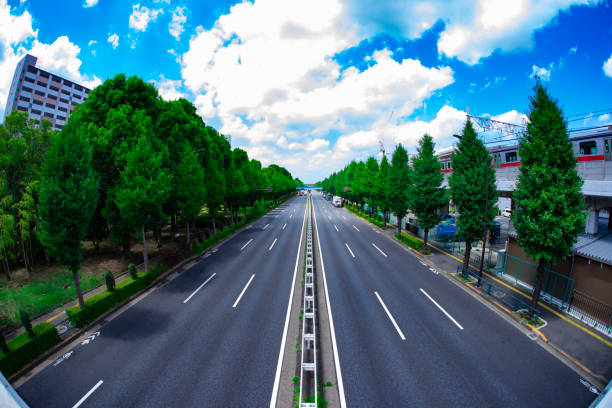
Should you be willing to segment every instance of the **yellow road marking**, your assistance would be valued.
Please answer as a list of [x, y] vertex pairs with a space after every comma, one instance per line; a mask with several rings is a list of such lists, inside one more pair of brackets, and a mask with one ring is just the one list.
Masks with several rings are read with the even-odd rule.
[[50, 322], [54, 320], [63, 314], [64, 314], [64, 311], [61, 311], [61, 312], [57, 314], [46, 320], [46, 322]]
[[[612, 342], [608, 341], [597, 334], [587, 329], [576, 323], [544, 304], [538, 301], [538, 305], [539, 305], [565, 321], [569, 323], [582, 330], [593, 337], [599, 340], [610, 347], [612, 347]], [[488, 273], [483, 271], [484, 275], [485, 274], [494, 280], [524, 297], [530, 300], [530, 297], [525, 294]], [[463, 261], [460, 259], [440, 248], [434, 245], [430, 244], [431, 245], [448, 256], [462, 263]], [[475, 267], [474, 264], [470, 266]]]

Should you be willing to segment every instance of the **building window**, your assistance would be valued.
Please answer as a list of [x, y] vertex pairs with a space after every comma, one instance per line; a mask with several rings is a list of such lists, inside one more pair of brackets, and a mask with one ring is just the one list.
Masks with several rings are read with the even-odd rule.
[[50, 74], [47, 72], [40, 70], [39, 75], [44, 78], [49, 78]]
[[59, 115], [55, 118], [59, 120], [65, 121], [66, 119], [65, 117], [61, 116], [60, 117]]
[[72, 87], [73, 84], [71, 84], [73, 83], [67, 80], [64, 80], [64, 86], [68, 87]]
[[34, 99], [33, 102], [34, 104], [42, 106], [43, 104], [43, 102], [39, 100]]
[[57, 110], [58, 108], [58, 110], [63, 112], [67, 112], [67, 109], [60, 106], [58, 106]]
[[45, 93], [41, 91], [37, 90], [35, 90], [35, 93], [36, 95], [44, 97], [45, 95]]
[[36, 115], [40, 115], [41, 113], [41, 111], [36, 109], [31, 109], [31, 113]]
[[52, 81], [56, 82], [61, 83], [61, 79], [58, 77], [54, 75], [53, 77], [52, 75]]
[[85, 93], [88, 94], [90, 93], [90, 90], [89, 89], [85, 89]]
[[59, 88], [55, 86], [51, 85], [49, 88], [54, 91], [59, 92]]
[[31, 78], [27, 76], [26, 77], [25, 75], [24, 80], [31, 83], [35, 83], [35, 79]]
[[73, 101], [70, 103], [74, 106], [77, 106], [79, 104], [77, 102]]
[[23, 111], [25, 112], [27, 111], [27, 107], [22, 106], [18, 106], [17, 108], [19, 111]]
[[52, 119], [55, 116], [51, 113], [46, 112], [45, 111], [44, 116]]
[[28, 66], [27, 71], [31, 73], [37, 74], [38, 73], [38, 69], [33, 66]]
[[77, 91], [82, 91], [83, 89], [83, 87], [79, 85], [75, 84], [74, 87]]
[[62, 90], [61, 92], [66, 95], [69, 96], [70, 96], [70, 92], [66, 90], [62, 89]]
[[60, 98], [60, 102], [67, 104], [70, 102], [66, 99], [62, 98]]
[[45, 106], [52, 109], [55, 109], [56, 106], [50, 103], [46, 103]]
[[19, 100], [27, 102], [31, 101], [30, 100], [30, 98], [24, 97], [25, 96], [21, 96], [20, 95]]
[[63, 126], [56, 123], [54, 126], [56, 129], [60, 130], [64, 127]]
[[33, 91], [33, 89], [26, 86], [22, 86], [22, 90], [24, 91], [31, 92]]
[[50, 94], [49, 95], [48, 93], [47, 98], [54, 100], [57, 100], [57, 96]]
[[38, 85], [46, 88], [47, 87], [47, 83], [45, 83], [41, 81], [37, 81], [37, 83]]
[[81, 99], [81, 96], [77, 94], [73, 94], [73, 98]]
[[580, 142], [579, 145], [580, 155], [588, 155], [597, 154], [597, 152], [596, 141], [588, 141], [584, 142]]
[[516, 151], [512, 152], [510, 152], [505, 154], [506, 163], [510, 163], [517, 162], [518, 160], [518, 155]]

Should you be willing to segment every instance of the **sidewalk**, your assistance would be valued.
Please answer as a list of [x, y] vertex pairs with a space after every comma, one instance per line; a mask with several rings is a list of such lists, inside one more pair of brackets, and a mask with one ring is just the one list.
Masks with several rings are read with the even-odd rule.
[[[551, 306], [540, 300], [538, 308], [541, 312], [541, 317], [548, 323], [539, 330], [548, 341], [548, 345], [595, 378], [601, 385], [609, 382], [612, 377], [612, 339], [593, 329], [565, 313], [554, 310]], [[432, 253], [422, 257], [433, 264], [437, 270], [446, 272], [449, 278], [448, 274], [455, 274], [458, 266], [462, 264], [462, 259], [434, 246], [428, 245]], [[485, 271], [484, 273], [498, 284], [502, 285], [527, 302], [531, 299], [531, 294], [523, 288], [502, 280]], [[397, 228], [388, 228], [383, 233], [386, 237], [399, 243], [395, 238]], [[462, 284], [470, 286], [476, 291], [475, 285]], [[471, 265], [474, 269], [478, 269], [476, 265]], [[500, 311], [504, 309], [496, 307]]]

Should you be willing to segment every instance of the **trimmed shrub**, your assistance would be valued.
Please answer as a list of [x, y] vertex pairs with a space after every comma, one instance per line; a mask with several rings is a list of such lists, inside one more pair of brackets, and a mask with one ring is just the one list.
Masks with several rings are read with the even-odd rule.
[[27, 333], [23, 333], [8, 342], [8, 346], [10, 350], [8, 353], [0, 353], [0, 369], [5, 377], [9, 377], [33, 361], [39, 356], [61, 341], [56, 328], [52, 323], [44, 322], [33, 328], [34, 337], [30, 338]]
[[418, 250], [420, 250], [423, 244], [423, 241], [419, 238], [413, 236], [406, 233], [402, 233], [401, 235], [395, 233], [395, 237], [403, 243], [412, 248]]
[[101, 292], [91, 297], [85, 301], [85, 306], [82, 310], [79, 306], [74, 306], [66, 310], [67, 317], [75, 327], [81, 328], [92, 322], [97, 318], [128, 298], [144, 289], [167, 269], [166, 265], [153, 266], [146, 274], [144, 274], [136, 279], [128, 278], [118, 284], [113, 292]]
[[137, 279], [137, 272], [136, 268], [134, 264], [129, 264], [128, 269], [129, 274], [132, 279]]
[[23, 310], [20, 310], [19, 314], [19, 318], [21, 322], [29, 337], [32, 338], [36, 335], [35, 334], [32, 328], [31, 322], [28, 313]]
[[115, 289], [115, 279], [112, 273], [108, 269], [105, 273], [104, 277], [107, 289], [109, 292], [113, 292]]

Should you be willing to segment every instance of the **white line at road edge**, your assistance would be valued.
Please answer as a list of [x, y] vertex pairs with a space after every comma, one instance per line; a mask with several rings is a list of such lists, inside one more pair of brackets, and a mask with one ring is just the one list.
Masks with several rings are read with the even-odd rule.
[[299, 238], [299, 242], [293, 277], [287, 309], [283, 334], [280, 347], [279, 356], [273, 388], [270, 403], [270, 408], [275, 408], [276, 404], [279, 386], [280, 378], [287, 335], [294, 290], [298, 267], [299, 257], [301, 253], [302, 239], [306, 218], [306, 213], [308, 206], [306, 206], [304, 213], [303, 224]]
[[372, 244], [374, 247], [375, 248], [385, 257], [387, 257], [386, 253], [385, 253], [377, 246], [373, 243]]
[[421, 288], [420, 287], [420, 291], [444, 313], [460, 330], [464, 329], [451, 315], [434, 300], [426, 291]]
[[100, 380], [97, 384], [80, 399], [72, 408], [78, 408], [94, 391], [103, 384], [103, 380]]
[[287, 224], [285, 223], [282, 229], [283, 230], [286, 228]]
[[269, 248], [269, 251], [271, 251], [277, 241], [277, 238], [275, 238], [273, 242]]
[[339, 231], [336, 225], [334, 223], [334, 228], [335, 228], [338, 233]]
[[263, 231], [264, 230], [271, 224], [267, 224], [263, 227]]
[[232, 307], [232, 308], [236, 308], [237, 305], [241, 299], [251, 282], [255, 276], [255, 274], [253, 274], [247, 283], [238, 297]]
[[204, 286], [217, 274], [215, 273], [213, 273], [208, 279], [193, 292], [190, 296], [185, 299], [183, 303], [185, 304], [186, 303]]
[[253, 241], [253, 238], [251, 238], [248, 242], [241, 247], [240, 251], [241, 251]]
[[353, 228], [359, 232], [361, 231], [354, 225], [353, 224]]
[[335, 362], [335, 367], [337, 376], [339, 397], [340, 397], [340, 408], [346, 408], [346, 401], [343, 384], [343, 381], [340, 367], [338, 350], [336, 341], [335, 330], [333, 320], [332, 312], [326, 279], [325, 269], [323, 259], [324, 259], [322, 247], [320, 243], [316, 214], [313, 204], [314, 225], [316, 230], [317, 243], [321, 261], [321, 265], [327, 308], [330, 327], [330, 332], [332, 340], [332, 345]]
[[395, 320], [391, 314], [390, 313], [383, 301], [379, 295], [376, 291], [374, 292], [379, 301], [386, 313], [389, 318], [397, 331], [399, 335], [402, 340], [406, 340], [406, 339], [403, 333], [397, 324]]
[[351, 249], [350, 248], [346, 242], [345, 245], [348, 250], [352, 256], [354, 259], [355, 257], [355, 256]]

